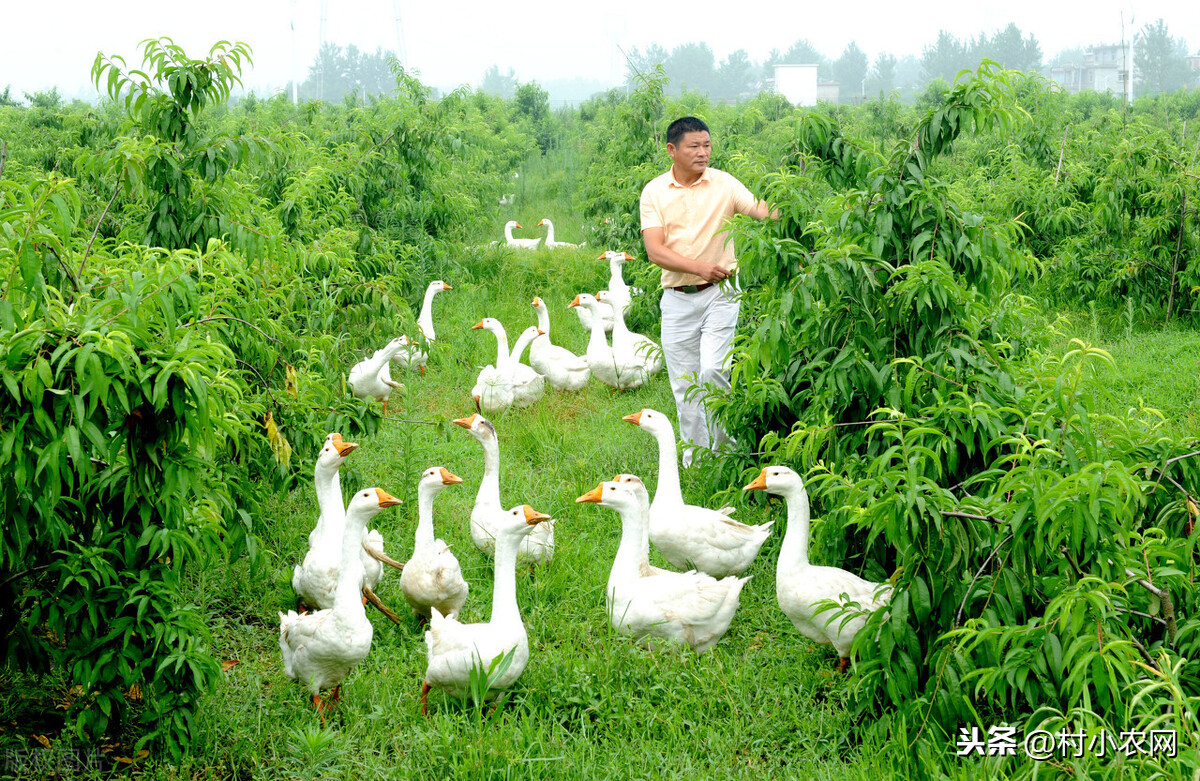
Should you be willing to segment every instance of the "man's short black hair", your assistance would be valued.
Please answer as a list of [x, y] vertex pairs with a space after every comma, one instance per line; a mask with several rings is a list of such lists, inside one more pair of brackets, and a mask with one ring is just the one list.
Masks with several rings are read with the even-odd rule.
[[691, 116], [686, 116], [674, 120], [669, 126], [667, 130], [667, 142], [677, 146], [679, 142], [686, 133], [693, 132], [710, 132], [708, 127], [701, 119]]

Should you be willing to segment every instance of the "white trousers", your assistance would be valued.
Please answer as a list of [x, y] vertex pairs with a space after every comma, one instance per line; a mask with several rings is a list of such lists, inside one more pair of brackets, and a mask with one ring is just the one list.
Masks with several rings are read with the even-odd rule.
[[[693, 294], [664, 289], [661, 304], [661, 342], [677, 410], [680, 437], [683, 441], [683, 466], [691, 466], [693, 446], [717, 449], [732, 442], [718, 421], [709, 414], [703, 402], [703, 386], [709, 384], [720, 389], [729, 389], [729, 355], [738, 320], [740, 292], [734, 284], [724, 283]], [[688, 393], [696, 384], [701, 388]]]

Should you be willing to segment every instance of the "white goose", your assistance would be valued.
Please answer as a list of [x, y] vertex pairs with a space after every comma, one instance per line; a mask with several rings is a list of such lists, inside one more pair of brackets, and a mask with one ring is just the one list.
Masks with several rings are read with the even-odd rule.
[[314, 484], [319, 510], [318, 521], [309, 536], [309, 548], [301, 564], [294, 566], [292, 585], [299, 601], [301, 610], [330, 608], [333, 604], [341, 561], [341, 549], [346, 513], [340, 486], [339, 467], [359, 445], [344, 441], [338, 432], [328, 435], [316, 460], [314, 471]]
[[519, 228], [523, 227], [515, 220], [509, 220], [505, 226], [505, 237], [507, 246], [525, 249], [536, 249], [541, 242], [543, 238], [514, 238], [512, 234], [513, 228]]
[[624, 251], [607, 251], [597, 259], [608, 261], [610, 272], [609, 286], [608, 290], [612, 295], [621, 296], [627, 305], [633, 295], [641, 295], [643, 291], [639, 288], [628, 286], [623, 277], [623, 266], [626, 261], [636, 259]]
[[433, 608], [430, 626], [425, 635], [428, 657], [421, 697], [422, 713], [426, 712], [428, 691], [433, 687], [442, 689], [452, 696], [462, 698], [468, 694], [472, 670], [488, 671], [496, 661], [510, 654], [509, 666], [489, 682], [488, 698], [513, 685], [526, 667], [529, 657], [528, 637], [521, 616], [516, 594], [515, 569], [520, 545], [535, 528], [549, 517], [524, 504], [505, 513], [496, 526], [492, 612], [489, 622], [466, 624], [442, 615], [437, 608]]
[[[833, 645], [839, 655], [839, 671], [845, 671], [854, 638], [866, 622], [866, 613], [882, 608], [891, 598], [892, 585], [871, 582], [840, 568], [810, 564], [808, 558], [810, 523], [810, 507], [806, 489], [800, 476], [787, 466], [768, 466], [743, 490], [761, 490], [784, 497], [787, 505], [787, 523], [777, 565], [776, 588], [778, 604], [802, 635], [819, 644]], [[829, 609], [820, 603], [831, 601], [845, 606], [846, 610]]]
[[648, 552], [645, 529], [649, 522], [649, 499], [645, 487], [635, 475], [620, 475], [621, 480], [604, 482], [574, 501], [595, 503], [617, 510], [622, 520], [622, 536], [607, 585], [607, 610], [614, 629], [639, 639], [655, 637], [689, 645], [696, 653], [703, 653], [713, 647], [728, 629], [739, 602], [741, 589], [750, 578], [728, 577], [719, 580], [696, 571], [679, 573], [649, 568], [646, 564]]
[[[506, 512], [501, 504], [499, 487], [500, 459], [498, 439], [495, 427], [490, 421], [479, 415], [473, 415], [469, 418], [455, 419], [454, 423], [466, 429], [480, 444], [484, 452], [484, 472], [470, 518], [470, 528], [472, 540], [479, 549], [490, 556], [495, 552], [498, 525]], [[522, 563], [536, 564], [549, 562], [553, 556], [555, 548], [554, 520], [549, 518], [520, 543], [519, 556]]]
[[520, 408], [531, 406], [544, 396], [545, 377], [530, 366], [521, 362], [521, 358], [526, 348], [542, 334], [538, 326], [529, 326], [518, 337], [513, 347], [509, 362], [509, 366], [514, 392], [514, 406]]
[[530, 365], [538, 372], [545, 376], [550, 385], [558, 390], [577, 391], [586, 386], [591, 373], [585, 357], [576, 355], [565, 348], [552, 343], [550, 333], [550, 320], [547, 306], [540, 297], [535, 297], [531, 303], [537, 311], [538, 327], [542, 334], [533, 340], [529, 349]]
[[513, 405], [515, 397], [511, 370], [509, 365], [511, 357], [508, 348], [507, 335], [502, 325], [494, 318], [484, 318], [471, 329], [487, 329], [497, 338], [497, 363], [483, 367], [470, 394], [476, 403], [477, 409], [490, 415], [498, 415], [504, 413]]
[[598, 301], [589, 294], [583, 293], [576, 296], [568, 307], [586, 307], [593, 312], [591, 331], [586, 356], [591, 374], [605, 384], [620, 390], [629, 390], [639, 387], [647, 382], [650, 376], [646, 361], [646, 356], [637, 354], [630, 349], [628, 343], [622, 351], [609, 346], [599, 319], [595, 315]]
[[[452, 290], [452, 287], [441, 280], [435, 280], [427, 286], [417, 322], [420, 331], [426, 344], [433, 342], [436, 338], [432, 317], [432, 305], [433, 299], [437, 293], [447, 290]], [[411, 341], [406, 337], [402, 337], [405, 341], [405, 347], [394, 356], [393, 360], [409, 369], [417, 368], [423, 376], [426, 367], [428, 355], [426, 350], [419, 344]]]
[[726, 512], [685, 503], [682, 496], [677, 459], [677, 445], [673, 426], [667, 415], [652, 409], [645, 409], [623, 418], [653, 436], [658, 443], [659, 461], [658, 485], [650, 509], [650, 540], [671, 565], [682, 568], [693, 567], [715, 577], [739, 574], [749, 567], [769, 535], [772, 523], [752, 526], [730, 519]]
[[[327, 436], [314, 468], [314, 484], [319, 511], [318, 521], [309, 535], [309, 548], [301, 564], [294, 567], [292, 584], [298, 598], [298, 608], [302, 613], [310, 609], [326, 609], [332, 607], [340, 568], [342, 536], [344, 532], [346, 513], [340, 486], [340, 466], [359, 445], [344, 441], [339, 433], [332, 433]], [[385, 555], [383, 537], [377, 529], [364, 530], [360, 556], [364, 571], [363, 593], [369, 601], [390, 619], [398, 622], [398, 618], [375, 594], [383, 573], [382, 562], [397, 568], [404, 566]]]
[[324, 708], [319, 696], [320, 690], [332, 688], [331, 699], [338, 702], [341, 684], [353, 668], [368, 655], [373, 637], [373, 626], [367, 618], [362, 597], [363, 570], [361, 560], [361, 541], [369, 519], [382, 509], [400, 502], [379, 487], [356, 492], [346, 512], [346, 523], [342, 541], [340, 569], [334, 603], [331, 608], [300, 614], [295, 611], [281, 612], [279, 643], [287, 676], [306, 684], [313, 697], [313, 702], [324, 718]]
[[538, 223], [539, 227], [544, 226], [548, 229], [544, 242], [544, 246], [551, 249], [562, 248], [580, 248], [580, 244], [565, 242], [559, 242], [555, 240], [554, 227], [552, 222], [548, 218], [544, 218]]
[[[615, 325], [612, 307], [607, 303], [598, 303], [595, 308], [599, 313], [601, 324], [605, 333], [611, 333]], [[590, 333], [593, 316], [593, 310], [585, 307], [577, 307], [575, 310], [583, 328]], [[602, 293], [606, 291], [598, 291]]]
[[665, 364], [661, 347], [647, 336], [627, 330], [623, 312], [629, 303], [628, 298], [621, 299], [609, 291], [600, 291], [596, 297], [597, 301], [610, 303], [614, 313], [614, 327], [612, 331], [612, 343], [614, 352], [628, 352], [641, 358], [652, 377], [660, 372]]
[[385, 346], [351, 368], [347, 383], [355, 397], [364, 399], [373, 398], [383, 403], [383, 415], [387, 415], [388, 400], [393, 390], [404, 386], [390, 378], [390, 360], [409, 343], [406, 337], [402, 336], [392, 340]]
[[461, 483], [463, 479], [440, 467], [431, 467], [424, 472], [418, 486], [418, 524], [416, 529], [414, 550], [401, 575], [400, 587], [415, 615], [423, 619], [429, 619], [433, 608], [452, 619], [457, 617], [468, 595], [469, 587], [463, 577], [459, 563], [445, 541], [435, 537], [433, 522], [433, 502], [437, 494], [447, 486]]

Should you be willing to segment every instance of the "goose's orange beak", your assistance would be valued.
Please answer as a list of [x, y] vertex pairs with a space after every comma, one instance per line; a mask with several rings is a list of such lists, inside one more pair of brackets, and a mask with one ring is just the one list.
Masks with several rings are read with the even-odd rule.
[[640, 426], [640, 419], [645, 409], [637, 413], [631, 414], [623, 417], [622, 420], [629, 423]]
[[396, 498], [381, 488], [375, 488], [378, 497], [378, 501], [380, 508], [384, 508], [401, 504], [401, 500]]
[[576, 307], [580, 305], [580, 298], [578, 294], [567, 307], [570, 308]]
[[766, 468], [763, 468], [760, 473], [749, 485], [745, 486], [743, 490], [766, 490], [766, 476], [767, 472]]
[[[473, 426], [474, 422], [478, 415], [472, 414], [471, 416], [466, 418], [454, 419], [453, 423], [469, 430]], [[478, 403], [479, 397], [475, 395], [475, 399]]]
[[342, 457], [346, 457], [360, 446], [356, 443], [345, 442], [339, 433], [334, 433], [330, 439], [331, 443]]
[[575, 499], [575, 503], [599, 503], [601, 500], [603, 487], [603, 483], [599, 483], [594, 489]]
[[448, 485], [462, 483], [463, 479], [455, 475], [444, 468], [441, 468], [440, 471], [443, 483], [443, 485]]
[[472, 330], [480, 329], [484, 329], [484, 324], [482, 319], [481, 321], [476, 324], [472, 326]]
[[527, 522], [530, 525], [534, 525], [543, 521], [548, 520], [552, 517], [550, 516], [535, 510], [529, 505], [523, 505], [523, 512]]
[[541, 301], [539, 297], [534, 297], [534, 298], [531, 303], [531, 306], [537, 307], [540, 305]]

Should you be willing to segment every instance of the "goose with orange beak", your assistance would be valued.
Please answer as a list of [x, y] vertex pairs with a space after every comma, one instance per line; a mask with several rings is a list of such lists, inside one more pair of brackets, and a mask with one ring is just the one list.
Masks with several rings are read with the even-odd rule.
[[433, 507], [435, 496], [448, 486], [463, 483], [462, 479], [442, 467], [434, 466], [424, 471], [418, 485], [418, 522], [413, 555], [405, 565], [400, 580], [401, 590], [416, 616], [424, 623], [435, 608], [448, 617], [456, 619], [469, 593], [469, 587], [463, 576], [459, 562], [445, 541], [434, 536]]
[[585, 307], [593, 313], [591, 321], [591, 331], [586, 353], [586, 358], [592, 375], [605, 384], [619, 390], [631, 390], [646, 383], [651, 375], [647, 367], [648, 356], [637, 354], [627, 343], [620, 351], [614, 346], [610, 346], [598, 318], [600, 304], [592, 294], [582, 293], [577, 295], [568, 306], [572, 308]]
[[367, 399], [371, 398], [381, 402], [384, 416], [388, 415], [388, 401], [393, 390], [404, 387], [390, 377], [390, 369], [391, 359], [408, 346], [408, 337], [401, 336], [390, 341], [387, 345], [352, 367], [347, 378], [347, 385], [356, 398]]
[[369, 520], [383, 509], [400, 504], [399, 500], [380, 488], [369, 488], [357, 492], [348, 505], [341, 549], [341, 565], [332, 608], [302, 614], [295, 611], [280, 612], [280, 630], [279, 643], [287, 676], [306, 684], [323, 721], [327, 704], [320, 699], [320, 691], [331, 689], [331, 698], [335, 703], [340, 697], [340, 686], [356, 665], [368, 656], [373, 638], [373, 627], [366, 615], [362, 594], [364, 574], [361, 541]]
[[[437, 688], [456, 698], [465, 698], [470, 690], [472, 672], [495, 670], [488, 680], [487, 699], [512, 686], [521, 675], [529, 660], [528, 636], [521, 617], [517, 596], [515, 572], [520, 541], [550, 517], [526, 505], [519, 505], [506, 512], [504, 520], [498, 523], [494, 564], [494, 580], [491, 619], [486, 622], [466, 624], [445, 616], [435, 606], [425, 637], [428, 659], [421, 697], [421, 712], [427, 712], [427, 697], [430, 689]], [[507, 667], [498, 662], [508, 656]]]
[[[425, 347], [435, 341], [436, 337], [432, 316], [432, 310], [433, 300], [437, 293], [453, 289], [450, 285], [441, 280], [435, 280], [427, 285], [417, 323]], [[409, 369], [417, 368], [420, 374], [424, 375], [428, 357], [427, 351], [418, 340], [413, 342], [405, 337], [406, 347], [395, 355], [393, 360]]]
[[641, 295], [643, 291], [639, 288], [628, 286], [623, 277], [623, 267], [626, 261], [636, 260], [634, 257], [623, 251], [607, 251], [597, 259], [608, 261], [610, 272], [608, 292], [622, 301], [626, 307], [634, 295]]
[[577, 243], [555, 241], [554, 224], [547, 218], [543, 218], [538, 224], [539, 227], [547, 227], [547, 232], [544, 241], [544, 246], [550, 249], [576, 249], [583, 246]]
[[753, 526], [741, 523], [728, 517], [727, 513], [684, 502], [681, 489], [674, 427], [667, 415], [646, 407], [637, 413], [625, 416], [623, 420], [640, 428], [656, 440], [659, 454], [659, 470], [656, 491], [650, 506], [649, 537], [651, 542], [673, 566], [679, 568], [692, 567], [718, 578], [743, 572], [749, 567], [770, 534], [771, 523]]
[[319, 513], [316, 524], [309, 536], [309, 548], [300, 564], [294, 566], [292, 583], [298, 602], [298, 609], [303, 612], [309, 609], [322, 609], [332, 607], [341, 565], [341, 545], [346, 522], [346, 511], [340, 487], [340, 467], [357, 448], [359, 444], [345, 441], [339, 432], [327, 435], [314, 467], [314, 483]]
[[[473, 415], [467, 418], [455, 419], [453, 423], [467, 430], [483, 449], [484, 457], [484, 471], [470, 517], [470, 529], [472, 540], [479, 549], [489, 556], [494, 555], [499, 525], [503, 523], [508, 512], [503, 507], [500, 496], [499, 478], [500, 472], [500, 454], [497, 431], [493, 423], [481, 415]], [[555, 520], [547, 519], [521, 539], [518, 550], [518, 563], [522, 565], [534, 565], [549, 562], [553, 557], [555, 549]]]
[[506, 331], [496, 318], [485, 318], [471, 327], [475, 330], [487, 330], [493, 334], [497, 341], [497, 357], [495, 363], [485, 366], [481, 371], [471, 392], [476, 408], [480, 413], [494, 416], [502, 414], [512, 406], [515, 398], [511, 372], [509, 366], [510, 356]]
[[529, 350], [529, 361], [534, 370], [545, 376], [547, 382], [556, 390], [577, 391], [585, 387], [590, 377], [590, 371], [586, 358], [576, 355], [565, 348], [554, 344], [551, 340], [549, 311], [543, 299], [535, 296], [531, 305], [537, 310], [538, 328], [543, 333], [531, 342]]
[[741, 590], [750, 577], [729, 577], [717, 579], [694, 570], [681, 573], [649, 568], [647, 536], [649, 496], [640, 479], [632, 475], [619, 475], [617, 480], [604, 482], [574, 501], [595, 504], [615, 510], [621, 517], [622, 535], [607, 584], [607, 609], [612, 626], [618, 631], [652, 643], [659, 640], [688, 645], [697, 653], [703, 653], [713, 647], [729, 628], [739, 603]]
[[[763, 468], [760, 473], [744, 490], [763, 491], [784, 497], [787, 507], [787, 526], [781, 546], [776, 573], [777, 604], [801, 634], [818, 644], [833, 645], [839, 656], [838, 671], [847, 669], [854, 639], [863, 627], [870, 612], [884, 607], [891, 597], [892, 584], [871, 582], [841, 568], [810, 564], [808, 557], [810, 522], [810, 505], [803, 479], [787, 466], [774, 465]], [[842, 607], [830, 609], [831, 603]]]

